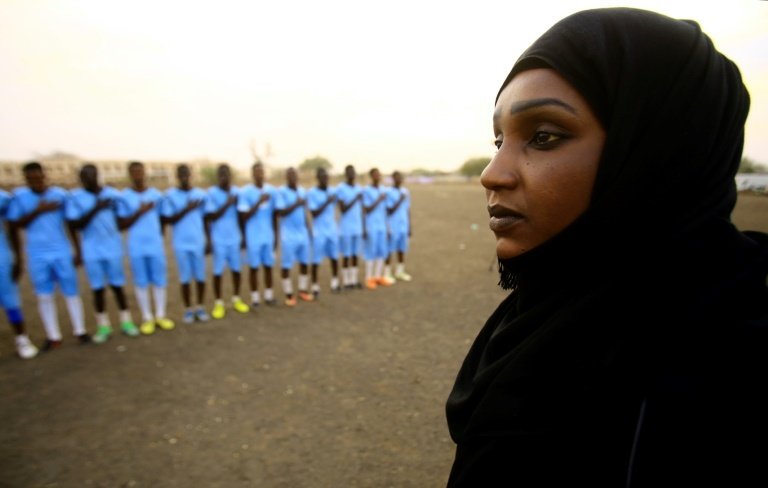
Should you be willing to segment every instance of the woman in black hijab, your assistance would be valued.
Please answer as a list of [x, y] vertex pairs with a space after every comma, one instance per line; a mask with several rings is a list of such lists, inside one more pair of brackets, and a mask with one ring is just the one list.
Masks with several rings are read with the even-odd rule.
[[728, 486], [767, 486], [768, 405], [763, 397], [768, 377], [768, 235], [738, 231], [729, 220], [736, 201], [735, 175], [741, 158], [749, 97], [736, 66], [717, 50], [695, 22], [675, 20], [649, 11], [619, 8], [583, 11], [563, 19], [534, 43], [516, 62], [497, 95], [494, 127], [498, 152], [483, 174], [492, 228], [496, 235], [502, 286], [512, 290], [482, 329], [465, 359], [447, 403], [448, 426], [457, 448], [448, 486], [698, 486], [720, 482]]

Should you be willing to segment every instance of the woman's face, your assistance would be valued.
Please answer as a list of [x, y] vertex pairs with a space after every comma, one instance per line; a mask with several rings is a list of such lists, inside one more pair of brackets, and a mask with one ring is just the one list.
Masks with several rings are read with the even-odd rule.
[[494, 112], [494, 128], [497, 153], [482, 173], [481, 182], [486, 189], [491, 229], [497, 237], [497, 255], [504, 259], [518, 256], [540, 245], [566, 228], [588, 208], [606, 133], [583, 97], [556, 72], [550, 69], [534, 69], [518, 73], [501, 93]]

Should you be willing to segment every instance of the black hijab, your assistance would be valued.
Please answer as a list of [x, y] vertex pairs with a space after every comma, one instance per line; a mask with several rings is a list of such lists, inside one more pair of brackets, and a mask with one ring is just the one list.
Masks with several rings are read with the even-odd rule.
[[[548, 461], [571, 472], [600, 473], [611, 486], [628, 473], [639, 413], [655, 383], [683, 358], [696, 366], [695, 356], [719, 343], [723, 347], [724, 324], [748, 320], [765, 313], [768, 260], [762, 236], [741, 234], [729, 221], [736, 199], [735, 175], [740, 161], [749, 97], [736, 66], [717, 50], [695, 22], [676, 20], [644, 10], [617, 8], [582, 11], [563, 19], [542, 36], [517, 60], [501, 89], [520, 71], [544, 67], [556, 70], [585, 97], [606, 130], [606, 139], [589, 209], [574, 224], [549, 241], [519, 257], [500, 263], [515, 289], [490, 318], [467, 355], [446, 405], [450, 433], [458, 447], [450, 484], [471, 486], [480, 472], [491, 473], [499, 463], [534, 472]], [[703, 346], [688, 350], [687, 345], [702, 342]]]

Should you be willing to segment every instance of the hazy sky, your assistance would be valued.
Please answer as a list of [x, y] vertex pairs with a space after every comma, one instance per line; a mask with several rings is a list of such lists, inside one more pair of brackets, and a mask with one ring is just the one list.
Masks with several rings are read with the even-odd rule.
[[[0, 159], [28, 159], [57, 149], [89, 159], [190, 160], [204, 158], [245, 166], [251, 161], [250, 144], [263, 154], [270, 144], [269, 164], [288, 166], [318, 153], [332, 160], [337, 171], [350, 162], [363, 169], [376, 165], [385, 170], [420, 167], [453, 170], [469, 157], [493, 154], [491, 118], [495, 93], [517, 56], [553, 23], [576, 10], [617, 5], [599, 1], [376, 1], [224, 1], [0, 0]], [[720, 2], [666, 1], [630, 1], [622, 4], [698, 21], [722, 51], [739, 65], [752, 97], [745, 155], [768, 164], [768, 2], [752, 0]]]

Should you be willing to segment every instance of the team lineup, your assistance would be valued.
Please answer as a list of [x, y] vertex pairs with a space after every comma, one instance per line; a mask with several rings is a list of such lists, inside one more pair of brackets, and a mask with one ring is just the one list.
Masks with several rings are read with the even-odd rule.
[[[119, 331], [130, 337], [153, 334], [156, 329], [172, 330], [176, 323], [167, 314], [167, 268], [164, 227], [172, 228], [171, 248], [176, 260], [184, 309], [182, 323], [225, 318], [228, 308], [222, 294], [222, 277], [228, 269], [232, 282], [231, 310], [244, 314], [261, 304], [276, 305], [273, 283], [273, 269], [279, 248], [281, 286], [286, 307], [295, 307], [299, 301], [312, 302], [320, 297], [319, 267], [327, 258], [331, 269], [330, 292], [393, 285], [396, 280], [411, 281], [404, 267], [410, 239], [410, 195], [399, 172], [392, 174], [392, 186], [382, 186], [379, 169], [370, 170], [370, 185], [357, 185], [355, 167], [346, 166], [343, 183], [331, 187], [326, 169], [316, 171], [316, 185], [308, 190], [298, 185], [299, 175], [293, 167], [286, 170], [284, 186], [276, 187], [266, 182], [264, 166], [258, 161], [251, 168], [252, 183], [239, 187], [233, 185], [231, 167], [222, 163], [216, 170], [217, 184], [206, 190], [193, 186], [190, 168], [181, 163], [176, 170], [178, 185], [163, 192], [147, 185], [144, 165], [136, 160], [128, 164], [130, 186], [122, 190], [100, 184], [96, 165], [83, 164], [79, 174], [81, 187], [70, 191], [47, 184], [43, 166], [36, 162], [27, 163], [22, 169], [27, 186], [0, 193], [0, 299], [16, 335], [16, 351], [21, 358], [33, 358], [39, 351], [26, 334], [17, 283], [26, 271], [33, 288], [46, 338], [42, 350], [54, 349], [62, 344], [54, 293], [57, 287], [64, 297], [74, 336], [82, 343], [105, 343], [114, 332], [106, 307], [107, 286], [112, 290], [119, 312]], [[79, 293], [77, 270], [82, 265], [93, 294], [97, 331], [92, 335], [86, 331], [83, 304]], [[141, 321], [137, 327], [131, 314], [125, 288], [124, 258], [126, 253]], [[208, 254], [212, 254], [214, 306], [209, 314], [205, 306]], [[241, 298], [241, 268], [249, 268], [250, 301]], [[295, 293], [291, 273], [298, 262], [298, 277]], [[360, 257], [365, 266], [363, 283], [360, 279]], [[263, 293], [259, 286], [259, 273], [263, 276]], [[397, 260], [393, 274], [391, 261]]]

